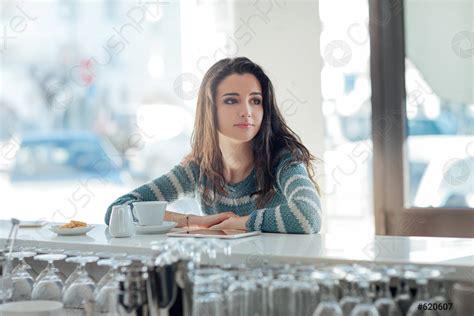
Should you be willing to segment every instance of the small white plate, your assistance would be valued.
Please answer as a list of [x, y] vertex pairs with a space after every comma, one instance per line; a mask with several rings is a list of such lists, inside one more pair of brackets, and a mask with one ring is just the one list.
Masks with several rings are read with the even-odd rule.
[[88, 232], [94, 228], [94, 225], [89, 225], [85, 227], [65, 228], [60, 228], [62, 225], [53, 225], [49, 227], [49, 230], [61, 236], [71, 236], [84, 235]]
[[136, 224], [135, 225], [135, 232], [138, 234], [162, 234], [167, 232], [173, 228], [176, 227], [177, 223], [172, 221], [165, 221], [161, 224], [163, 225], [153, 226], [143, 226]]
[[20, 220], [19, 228], [20, 227], [41, 227], [47, 224], [47, 221], [43, 220], [30, 221], [24, 220]]

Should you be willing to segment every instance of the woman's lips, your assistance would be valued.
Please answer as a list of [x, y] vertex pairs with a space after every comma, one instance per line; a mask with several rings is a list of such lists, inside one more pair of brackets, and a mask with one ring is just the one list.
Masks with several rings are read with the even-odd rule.
[[251, 124], [236, 124], [235, 126], [242, 129], [247, 129], [253, 127], [253, 125]]

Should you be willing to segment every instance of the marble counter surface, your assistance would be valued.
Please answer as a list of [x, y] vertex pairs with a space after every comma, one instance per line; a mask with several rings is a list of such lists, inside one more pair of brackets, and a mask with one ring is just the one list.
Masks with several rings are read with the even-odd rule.
[[[456, 267], [456, 278], [474, 280], [474, 239], [470, 238], [412, 237], [354, 235], [347, 231], [346, 235], [319, 234], [310, 235], [272, 234], [267, 233], [257, 236], [229, 241], [232, 247], [232, 260], [242, 263], [251, 264], [257, 264], [266, 260], [270, 262], [306, 263], [329, 262], [360, 262], [417, 264], [426, 265], [445, 265]], [[16, 245], [68, 249], [99, 251], [117, 251], [133, 254], [145, 254], [150, 252], [151, 242], [175, 237], [168, 237], [162, 234], [154, 235], [137, 235], [127, 238], [111, 238], [106, 225], [95, 225], [94, 229], [82, 236], [58, 236], [49, 230], [46, 225], [41, 228], [20, 228]], [[0, 221], [0, 244], [4, 244], [10, 229], [10, 221]]]

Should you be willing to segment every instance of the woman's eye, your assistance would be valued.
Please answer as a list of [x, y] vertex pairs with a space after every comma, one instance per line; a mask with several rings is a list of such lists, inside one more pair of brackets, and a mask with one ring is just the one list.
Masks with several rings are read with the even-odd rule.
[[258, 104], [257, 105], [261, 104], [262, 100], [257, 98], [258, 99], [253, 99], [254, 104]]
[[224, 100], [224, 103], [227, 104], [233, 104], [237, 103], [237, 100], [232, 98]]

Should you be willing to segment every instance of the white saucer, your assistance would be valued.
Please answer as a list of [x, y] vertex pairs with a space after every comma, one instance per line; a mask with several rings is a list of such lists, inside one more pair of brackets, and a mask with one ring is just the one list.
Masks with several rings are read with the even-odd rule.
[[49, 230], [61, 236], [71, 236], [84, 235], [88, 232], [94, 228], [94, 225], [88, 225], [84, 227], [66, 228], [60, 228], [61, 225], [50, 225]]
[[48, 222], [44, 220], [36, 220], [30, 221], [24, 220], [20, 220], [19, 228], [20, 227], [41, 227], [47, 224]]
[[52, 301], [45, 301], [38, 300], [34, 301], [28, 301], [14, 302], [6, 303], [0, 306], [0, 315], [10, 316], [11, 315], [30, 315], [41, 316], [64, 315], [63, 303]]
[[165, 221], [161, 224], [163, 225], [153, 226], [143, 226], [136, 224], [135, 225], [135, 229], [137, 234], [162, 234], [167, 232], [173, 228], [176, 227], [177, 223], [172, 221]]

